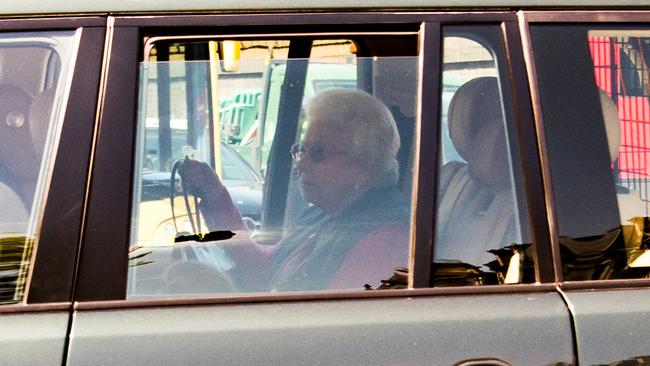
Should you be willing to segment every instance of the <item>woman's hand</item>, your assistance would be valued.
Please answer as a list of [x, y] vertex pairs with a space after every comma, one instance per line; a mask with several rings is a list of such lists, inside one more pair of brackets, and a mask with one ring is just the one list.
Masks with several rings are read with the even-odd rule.
[[183, 165], [182, 172], [180, 172], [181, 178], [190, 193], [202, 199], [208, 199], [215, 196], [218, 196], [227, 190], [222, 183], [217, 174], [211, 169], [209, 165], [203, 162], [185, 158]]
[[208, 164], [198, 161], [186, 158], [183, 164], [181, 175], [188, 193], [200, 198], [199, 208], [208, 226], [209, 230], [213, 231], [226, 230], [244, 230], [246, 227], [243, 223], [239, 212], [226, 188], [217, 175]]

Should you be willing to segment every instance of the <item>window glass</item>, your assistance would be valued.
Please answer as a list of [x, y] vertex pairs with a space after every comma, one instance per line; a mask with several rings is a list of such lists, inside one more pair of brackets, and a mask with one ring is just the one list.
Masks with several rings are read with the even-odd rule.
[[[544, 123], [547, 137], [565, 280], [591, 280], [647, 277], [650, 266], [646, 235], [648, 231], [648, 155], [650, 131], [646, 126], [650, 121], [648, 74], [650, 30], [563, 25], [563, 26], [532, 27], [533, 43], [542, 52], [536, 52]], [[554, 51], [551, 56], [544, 51]]]
[[[147, 60], [140, 65], [141, 83], [132, 233], [127, 296], [133, 298], [203, 295], [238, 292], [301, 291], [336, 289], [360, 290], [405, 286], [410, 242], [410, 186], [417, 77], [416, 38], [411, 38], [404, 56], [387, 57], [359, 55], [356, 50], [360, 40], [312, 40], [309, 48], [304, 41], [258, 40], [156, 41], [147, 50]], [[304, 58], [288, 58], [290, 47], [303, 48]]]
[[435, 249], [433, 286], [494, 285], [535, 281], [532, 251], [527, 228], [526, 205], [521, 174], [518, 173], [511, 107], [507, 91], [502, 80], [507, 78], [503, 71], [503, 43], [496, 27], [448, 27], [443, 30], [443, 53], [441, 143]]
[[617, 199], [621, 223], [624, 224], [634, 217], [645, 217], [648, 211], [648, 193], [647, 180], [650, 166], [646, 163], [649, 156], [646, 150], [650, 143], [646, 139], [650, 131], [646, 126], [650, 121], [650, 112], [648, 82], [647, 54], [650, 41], [650, 32], [611, 30], [591, 30], [588, 34], [588, 43], [593, 64], [595, 81], [598, 88], [610, 155], [617, 193]]
[[0, 303], [14, 303], [22, 300], [31, 259], [38, 236], [39, 219], [42, 212], [43, 195], [47, 187], [49, 172], [54, 156], [55, 147], [74, 60], [78, 40], [75, 32], [70, 31], [0, 34]]

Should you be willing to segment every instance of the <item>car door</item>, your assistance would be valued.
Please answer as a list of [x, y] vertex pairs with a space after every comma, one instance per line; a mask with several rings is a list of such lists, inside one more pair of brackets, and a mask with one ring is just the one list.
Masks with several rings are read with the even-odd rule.
[[[572, 329], [566, 304], [555, 288], [538, 157], [526, 83], [509, 77], [524, 70], [514, 13], [459, 14], [341, 13], [320, 14], [190, 15], [110, 18], [110, 43], [99, 134], [96, 147], [67, 360], [67, 364], [181, 364], [190, 362], [201, 364], [544, 364], [573, 363]], [[266, 272], [243, 264], [232, 254], [241, 238], [251, 238], [268, 249], [280, 238], [290, 236], [296, 212], [318, 205], [294, 179], [296, 166], [289, 152], [307, 154], [310, 160], [326, 160], [309, 147], [291, 147], [309, 140], [311, 99], [326, 90], [348, 88], [382, 103], [399, 138], [377, 150], [389, 150], [401, 173], [393, 181], [402, 198], [392, 209], [407, 206], [406, 235], [399, 237], [393, 229], [371, 236], [377, 243], [389, 237], [406, 260], [402, 268], [383, 267], [387, 256], [373, 251], [360, 262], [384, 270], [384, 281], [374, 282], [352, 270], [342, 279], [355, 286], [314, 285], [307, 290], [268, 291]], [[218, 241], [204, 240], [200, 227], [211, 229], [211, 218], [201, 210], [205, 197], [182, 196], [184, 189], [175, 176], [176, 167], [195, 159], [220, 176], [225, 174], [219, 149], [223, 141], [265, 174], [259, 231], [226, 226], [228, 236]], [[240, 94], [259, 93], [256, 136], [247, 147], [244, 120], [234, 122], [226, 111], [245, 111]], [[169, 186], [157, 187], [144, 183], [152, 167], [169, 178]], [[341, 225], [322, 233], [334, 245], [345, 238]], [[179, 130], [187, 146], [174, 150], [172, 130]], [[468, 171], [481, 168], [499, 187]], [[469, 204], [447, 207], [456, 194]], [[155, 150], [147, 148], [148, 133], [157, 140]], [[471, 154], [473, 144], [487, 149], [485, 154]], [[466, 234], [478, 239], [469, 242], [459, 239]], [[343, 126], [340, 131], [357, 130], [358, 126]], [[460, 178], [473, 190], [461, 189]], [[486, 235], [498, 227], [501, 234]], [[347, 124], [361, 123], [352, 117]], [[385, 195], [372, 202], [388, 200]]]
[[556, 14], [552, 21], [549, 15], [534, 12], [523, 15], [528, 23], [539, 92], [541, 131], [547, 142], [548, 175], [557, 225], [552, 237], [559, 249], [563, 279], [560, 285], [571, 312], [575, 329], [578, 361], [582, 364], [648, 363], [648, 331], [644, 325], [648, 313], [647, 248], [643, 238], [647, 232], [647, 132], [648, 113], [647, 60], [646, 54], [648, 13], [633, 14], [620, 12], [587, 12]]
[[64, 360], [72, 307], [72, 291], [86, 188], [88, 165], [93, 133], [104, 37], [105, 17], [76, 18], [62, 17], [49, 19], [0, 19], [0, 55], [2, 66], [0, 78], [2, 124], [0, 128], [0, 212], [1, 284], [0, 327], [4, 330], [0, 340], [0, 363], [20, 365], [60, 365]]

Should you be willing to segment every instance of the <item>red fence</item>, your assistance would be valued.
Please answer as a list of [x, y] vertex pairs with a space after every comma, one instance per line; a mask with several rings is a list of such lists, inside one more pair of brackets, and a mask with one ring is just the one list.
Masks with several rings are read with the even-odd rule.
[[603, 37], [589, 36], [589, 45], [594, 66], [594, 74], [597, 85], [607, 93], [617, 106], [620, 120], [621, 138], [618, 159], [614, 161], [612, 166], [616, 174], [618, 183], [629, 188], [639, 191], [642, 199], [647, 202], [650, 198], [646, 181], [650, 175], [650, 110], [647, 59], [644, 54], [645, 39], [636, 37]]

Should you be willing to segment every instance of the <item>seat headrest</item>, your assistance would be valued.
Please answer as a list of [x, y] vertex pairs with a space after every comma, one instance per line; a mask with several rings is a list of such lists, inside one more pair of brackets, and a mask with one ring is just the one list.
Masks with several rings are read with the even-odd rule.
[[35, 150], [40, 154], [43, 152], [45, 141], [50, 123], [51, 113], [55, 95], [55, 89], [48, 89], [35, 96], [29, 111], [30, 131]]
[[450, 103], [448, 118], [450, 138], [461, 157], [466, 161], [472, 178], [496, 191], [509, 188], [510, 177], [509, 164], [509, 158], [501, 100], [497, 78], [493, 77], [480, 77], [471, 80], [461, 86], [454, 95]]
[[617, 108], [615, 104], [605, 90], [599, 89], [599, 94], [604, 122], [606, 131], [610, 156], [612, 162], [617, 159], [620, 146], [621, 138], [620, 120]]

